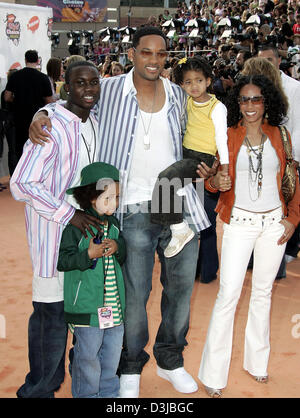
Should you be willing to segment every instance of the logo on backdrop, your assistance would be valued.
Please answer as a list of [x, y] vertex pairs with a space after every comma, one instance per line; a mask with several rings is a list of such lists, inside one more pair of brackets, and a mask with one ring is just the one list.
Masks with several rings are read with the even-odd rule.
[[48, 18], [46, 23], [47, 27], [47, 34], [50, 39], [52, 34], [53, 19], [54, 18]]
[[19, 44], [21, 28], [20, 30], [20, 22], [16, 20], [16, 16], [13, 14], [7, 14], [5, 22], [6, 24], [6, 34], [9, 40], [11, 40], [16, 47]]
[[27, 25], [27, 29], [32, 31], [33, 34], [39, 27], [40, 21], [40, 20], [38, 16], [35, 16], [31, 17]]
[[42, 58], [40, 55], [38, 58], [38, 64], [36, 68], [40, 70], [41, 72], [42, 70]]
[[15, 62], [10, 66], [9, 70], [15, 69], [20, 70], [18, 69], [22, 69], [22, 66], [20, 62]]
[[107, 22], [107, 12], [108, 0], [41, 0], [37, 0], [37, 6], [48, 7], [52, 8], [53, 14], [53, 22]]

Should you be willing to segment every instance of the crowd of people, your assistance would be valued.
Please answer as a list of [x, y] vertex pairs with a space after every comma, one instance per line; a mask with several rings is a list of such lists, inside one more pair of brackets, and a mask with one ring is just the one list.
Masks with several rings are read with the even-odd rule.
[[[278, 48], [283, 59], [281, 64], [282, 70], [291, 74], [295, 78], [299, 79], [299, 42], [300, 6], [298, 0], [284, 1], [261, 0], [257, 2], [249, 2], [233, 1], [227, 2], [208, 0], [202, 1], [179, 2], [176, 12], [172, 14], [167, 9], [160, 16], [150, 16], [145, 24], [161, 28], [167, 37], [167, 47], [170, 52], [170, 58], [183, 55], [190, 56], [196, 52], [202, 51], [212, 62], [220, 56], [220, 47], [225, 46], [230, 51], [228, 59], [225, 60], [228, 72], [235, 69], [231, 65], [236, 54], [239, 49], [246, 50], [253, 55], [257, 50], [257, 46], [263, 41], [271, 42]], [[87, 49], [84, 55], [101, 67], [109, 54], [112, 61], [117, 60], [124, 66], [128, 64], [127, 51], [130, 44], [121, 42], [120, 34], [112, 32], [110, 41], [104, 41], [106, 35], [100, 35], [98, 39], [93, 41]], [[130, 28], [133, 33], [137, 28]], [[196, 28], [198, 33], [193, 33]]]
[[[166, 66], [170, 66], [173, 57], [192, 56], [195, 52], [205, 54], [212, 64], [221, 55], [221, 46], [223, 51], [231, 51], [225, 55], [225, 68], [223, 72], [231, 74], [235, 72], [234, 60], [239, 50], [246, 51], [253, 55], [257, 52], [258, 45], [263, 42], [273, 43], [279, 50], [282, 58], [281, 69], [296, 79], [300, 78], [299, 70], [300, 26], [300, 3], [296, 0], [274, 0], [262, 0], [254, 2], [231, 1], [227, 2], [210, 0], [185, 2], [178, 1], [178, 8], [172, 15], [168, 9], [158, 16], [150, 16], [145, 25], [160, 27], [167, 37], [167, 46], [170, 58]], [[130, 64], [127, 53], [130, 43], [122, 42], [123, 33], [113, 30], [110, 39], [106, 40], [106, 33], [101, 34], [86, 46], [82, 54], [85, 58], [93, 61], [100, 69], [103, 76], [110, 73], [110, 62], [117, 61], [124, 67]], [[70, 54], [75, 55], [79, 54], [80, 48], [71, 46]], [[130, 33], [134, 32], [136, 28], [130, 28]], [[198, 33], [193, 33], [196, 28]]]
[[[31, 139], [18, 145], [24, 149], [17, 156], [11, 175], [10, 187], [14, 198], [26, 203], [27, 236], [33, 267], [33, 313], [29, 321], [29, 352], [30, 372], [16, 394], [20, 397], [52, 397], [64, 379], [65, 351], [68, 326], [73, 335], [73, 347], [70, 353], [73, 397], [112, 397], [135, 398], [139, 397], [140, 375], [150, 356], [145, 350], [148, 339], [148, 320], [146, 306], [150, 293], [156, 251], [161, 264], [161, 320], [153, 349], [158, 376], [167, 380], [182, 394], [198, 391], [197, 381], [185, 370], [183, 355], [189, 325], [190, 299], [196, 277], [206, 284], [217, 278], [219, 259], [216, 243], [216, 213], [224, 223], [220, 270], [220, 288], [213, 311], [201, 360], [198, 376], [210, 397], [220, 397], [227, 384], [230, 363], [234, 315], [247, 269], [253, 252], [252, 289], [245, 338], [244, 368], [259, 384], [268, 382], [268, 361], [270, 353], [269, 323], [272, 286], [275, 279], [285, 277], [286, 256], [295, 259], [299, 251], [299, 180], [296, 173], [300, 160], [300, 83], [287, 68], [280, 67], [283, 60], [291, 57], [300, 37], [297, 23], [292, 23], [291, 9], [297, 22], [300, 15], [298, 1], [281, 2], [261, 1], [257, 3], [209, 1], [178, 2], [177, 14], [172, 17], [167, 12], [135, 31], [125, 62], [121, 63], [115, 51], [107, 52], [101, 66], [77, 54], [65, 60], [51, 59], [47, 66], [48, 78], [26, 70], [40, 82], [38, 107], [31, 110], [31, 117], [22, 128]], [[19, 70], [8, 80], [3, 101], [25, 103], [18, 86], [28, 76]], [[293, 147], [294, 187], [290, 198], [285, 197], [283, 183], [287, 161], [284, 140]], [[223, 35], [226, 28], [217, 24], [223, 18], [240, 16], [241, 27], [235, 27], [229, 38]], [[185, 25], [192, 19], [202, 19], [204, 32], [191, 43], [187, 35], [192, 28]], [[199, 198], [197, 185], [200, 177], [205, 179], [204, 200]], [[17, 125], [22, 113], [12, 109], [12, 120]], [[170, 26], [163, 26], [168, 20], [176, 22], [173, 35], [169, 36]], [[31, 71], [36, 55], [30, 51], [27, 60]], [[248, 19], [255, 14], [261, 17], [259, 23], [247, 24]], [[167, 179], [172, 186], [165, 194], [163, 181]], [[184, 190], [176, 204], [178, 189]], [[180, 180], [175, 190], [173, 178]], [[294, 33], [288, 34], [286, 22]]]

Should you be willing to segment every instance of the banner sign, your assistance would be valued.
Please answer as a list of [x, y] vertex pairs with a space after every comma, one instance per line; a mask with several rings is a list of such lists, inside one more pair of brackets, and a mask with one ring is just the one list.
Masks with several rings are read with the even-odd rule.
[[107, 0], [90, 0], [86, 1], [82, 0], [37, 0], [37, 5], [40, 6], [49, 7], [53, 9], [53, 20], [56, 22], [107, 22]]
[[9, 69], [13, 68], [22, 69], [25, 65], [25, 52], [30, 49], [37, 50], [39, 56], [41, 67], [41, 71], [46, 72], [46, 65], [51, 56], [51, 32], [53, 20], [52, 15], [52, 9], [28, 5], [18, 5], [11, 3], [0, 3], [0, 60], [0, 77], [5, 79]]

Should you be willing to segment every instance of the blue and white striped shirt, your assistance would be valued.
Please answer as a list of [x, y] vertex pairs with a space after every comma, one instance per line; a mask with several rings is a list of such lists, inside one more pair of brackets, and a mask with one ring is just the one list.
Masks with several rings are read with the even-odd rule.
[[[122, 187], [125, 189], [132, 160], [138, 116], [138, 104], [136, 96], [136, 90], [133, 83], [133, 69], [128, 74], [104, 79], [101, 80], [101, 94], [99, 104], [99, 138], [101, 142], [99, 160], [116, 166], [123, 174], [122, 179], [123, 183]], [[167, 91], [169, 106], [167, 112], [167, 121], [162, 121], [162, 124], [167, 122], [169, 127], [171, 139], [173, 143], [175, 159], [177, 161], [182, 159], [182, 140], [186, 122], [186, 97], [184, 91], [177, 85], [166, 79], [165, 86]], [[185, 187], [186, 194], [187, 206], [191, 216], [191, 223], [194, 223], [198, 232], [211, 226], [194, 186], [191, 184]], [[121, 199], [118, 215], [122, 226], [122, 214], [124, 210]]]

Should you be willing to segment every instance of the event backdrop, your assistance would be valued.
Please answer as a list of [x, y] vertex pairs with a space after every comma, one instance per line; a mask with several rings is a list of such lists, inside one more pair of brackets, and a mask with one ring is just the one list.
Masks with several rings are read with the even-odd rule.
[[8, 69], [15, 68], [19, 69], [25, 66], [24, 56], [26, 51], [30, 49], [37, 50], [40, 60], [41, 70], [46, 73], [46, 65], [51, 56], [51, 32], [53, 19], [52, 18], [52, 9], [48, 8], [26, 5], [18, 5], [10, 3], [0, 3], [0, 77], [5, 79]]
[[107, 0], [90, 0], [86, 1], [82, 0], [37, 0], [37, 6], [51, 7], [53, 10], [53, 20], [56, 22], [107, 22]]

